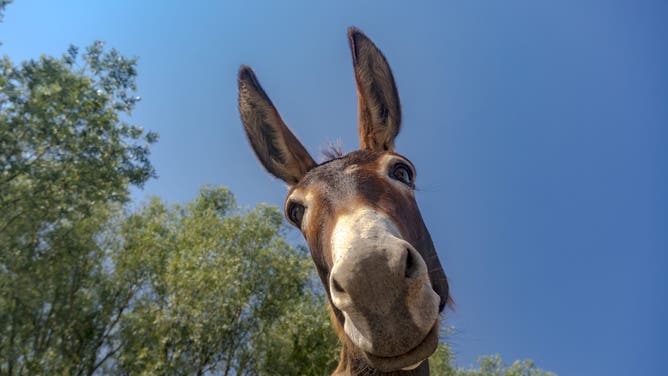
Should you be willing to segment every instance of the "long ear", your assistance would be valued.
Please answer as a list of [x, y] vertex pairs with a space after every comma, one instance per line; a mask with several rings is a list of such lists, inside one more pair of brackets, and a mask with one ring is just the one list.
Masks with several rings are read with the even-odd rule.
[[248, 139], [257, 157], [268, 172], [281, 179], [290, 185], [298, 183], [305, 174], [316, 165], [314, 161], [304, 147], [287, 127], [269, 98], [260, 85], [253, 71], [248, 66], [241, 66], [238, 78], [239, 92], [239, 109], [242, 122]]
[[352, 27], [348, 29], [348, 34], [359, 98], [359, 129], [360, 145], [362, 149], [377, 151], [394, 150], [394, 138], [399, 134], [401, 120], [400, 102], [392, 72], [383, 54], [366, 35], [359, 30]]

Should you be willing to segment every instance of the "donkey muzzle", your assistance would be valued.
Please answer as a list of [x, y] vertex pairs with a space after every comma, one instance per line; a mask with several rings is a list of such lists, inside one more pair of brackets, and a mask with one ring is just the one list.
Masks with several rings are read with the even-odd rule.
[[440, 296], [432, 289], [426, 264], [419, 252], [399, 234], [397, 227], [388, 216], [371, 209], [364, 208], [338, 218], [332, 239], [334, 264], [329, 279], [330, 291], [333, 303], [344, 315], [344, 331], [353, 343], [366, 353], [381, 357], [396, 357], [407, 353], [422, 343], [438, 321]]

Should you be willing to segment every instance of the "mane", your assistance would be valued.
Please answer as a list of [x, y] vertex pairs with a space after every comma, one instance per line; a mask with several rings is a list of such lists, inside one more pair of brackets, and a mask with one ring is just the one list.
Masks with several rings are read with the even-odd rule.
[[328, 141], [327, 146], [319, 148], [322, 155], [320, 159], [320, 163], [323, 163], [339, 158], [343, 156], [343, 152], [342, 143], [340, 139], [338, 139], [334, 142]]

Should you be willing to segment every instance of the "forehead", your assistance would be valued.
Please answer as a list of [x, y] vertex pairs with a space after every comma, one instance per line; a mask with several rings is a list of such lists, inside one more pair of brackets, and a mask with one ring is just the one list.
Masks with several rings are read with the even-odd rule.
[[302, 186], [308, 185], [317, 182], [326, 181], [338, 176], [345, 171], [350, 171], [350, 168], [358, 167], [375, 168], [378, 162], [383, 153], [362, 150], [358, 150], [347, 154], [341, 157], [325, 162], [314, 168], [305, 175], [299, 185]]
[[309, 186], [322, 184], [338, 186], [350, 179], [341, 179], [345, 176], [352, 178], [360, 174], [351, 173], [357, 170], [369, 171], [376, 171], [381, 167], [380, 164], [385, 157], [394, 156], [405, 159], [397, 154], [388, 152], [383, 153], [364, 150], [357, 150], [335, 159], [323, 163], [310, 170], [298, 184], [292, 187], [288, 195], [296, 190], [300, 190]]

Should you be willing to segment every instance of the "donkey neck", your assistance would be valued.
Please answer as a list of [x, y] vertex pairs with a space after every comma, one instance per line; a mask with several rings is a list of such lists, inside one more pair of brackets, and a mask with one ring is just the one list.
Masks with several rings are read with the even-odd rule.
[[429, 376], [430, 374], [428, 359], [425, 359], [417, 368], [410, 370], [401, 370], [389, 372], [382, 372], [378, 370], [370, 368], [366, 363], [347, 348], [349, 345], [344, 342], [340, 356], [340, 360], [336, 369], [332, 374], [332, 376], [400, 376]]

